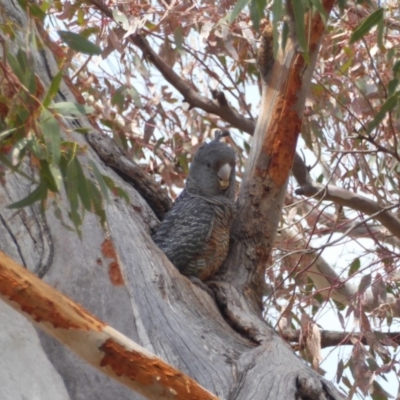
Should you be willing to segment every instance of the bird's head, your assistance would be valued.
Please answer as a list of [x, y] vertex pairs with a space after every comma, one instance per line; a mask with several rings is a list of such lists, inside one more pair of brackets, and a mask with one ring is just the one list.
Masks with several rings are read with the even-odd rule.
[[226, 136], [230, 133], [217, 131], [216, 138], [212, 142], [202, 145], [197, 151], [191, 164], [186, 184], [186, 187], [189, 192], [206, 196], [212, 196], [223, 195], [233, 199], [235, 194], [235, 166], [236, 162], [234, 150], [226, 144], [219, 141], [221, 137]]

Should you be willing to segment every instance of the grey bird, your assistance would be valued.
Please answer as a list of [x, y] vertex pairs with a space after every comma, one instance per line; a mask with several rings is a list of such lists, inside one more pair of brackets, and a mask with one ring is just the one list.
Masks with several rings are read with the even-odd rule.
[[230, 230], [235, 213], [235, 152], [227, 144], [220, 142], [220, 138], [229, 135], [228, 131], [222, 132], [217, 130], [216, 139], [207, 144], [203, 144], [197, 151], [191, 164], [185, 187], [162, 222], [153, 238], [155, 242], [180, 272], [196, 283], [210, 279], [220, 268], [228, 253]]

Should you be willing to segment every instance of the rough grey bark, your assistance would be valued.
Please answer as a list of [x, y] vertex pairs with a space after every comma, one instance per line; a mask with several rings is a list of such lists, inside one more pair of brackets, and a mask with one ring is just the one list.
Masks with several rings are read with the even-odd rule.
[[[82, 305], [94, 314], [138, 343], [183, 371], [222, 399], [253, 400], [306, 398], [313, 399], [339, 398], [330, 384], [306, 366], [263, 320], [247, 297], [246, 289], [242, 284], [236, 287], [231, 275], [230, 283], [218, 282], [219, 293], [229, 293], [227, 298], [218, 297], [219, 308], [209, 295], [194, 285], [174, 268], [152, 241], [150, 231], [159, 223], [152, 210], [138, 192], [100, 161], [96, 153], [89, 146], [86, 158], [96, 163], [101, 172], [108, 175], [129, 194], [129, 204], [119, 198], [113, 198], [106, 207], [107, 226], [104, 230], [93, 215], [86, 214], [82, 230], [82, 240], [75, 234], [65, 229], [49, 207], [44, 219], [35, 205], [17, 211], [4, 208], [0, 209], [0, 249], [32, 271], [39, 272], [47, 282]], [[40, 335], [43, 350], [62, 378], [70, 398], [74, 400], [87, 400], [140, 399], [140, 396], [111, 381], [85, 364], [63, 347], [44, 335]], [[12, 203], [26, 196], [31, 190], [31, 183], [15, 173], [6, 172], [5, 185], [0, 187], [0, 201], [3, 205]], [[56, 65], [49, 51], [34, 54], [35, 70], [47, 86], [56, 72]], [[29, 25], [27, 19], [15, 0], [0, 0], [2, 18], [10, 18], [23, 29]], [[58, 97], [60, 101], [74, 101], [73, 97], [66, 86], [62, 86]], [[86, 145], [84, 136], [71, 134], [70, 139]], [[52, 386], [51, 375], [43, 376], [43, 387]], [[35, 362], [26, 362], [25, 369], [35, 371]], [[25, 172], [32, 176], [36, 173], [25, 164]], [[122, 279], [115, 279], [114, 271], [121, 271]], [[4, 370], [0, 370], [0, 382], [5, 379]], [[241, 271], [238, 263], [231, 271]], [[65, 207], [67, 202], [64, 197], [60, 207]], [[226, 320], [237, 321], [232, 326]], [[5, 320], [0, 313], [0, 324]]]

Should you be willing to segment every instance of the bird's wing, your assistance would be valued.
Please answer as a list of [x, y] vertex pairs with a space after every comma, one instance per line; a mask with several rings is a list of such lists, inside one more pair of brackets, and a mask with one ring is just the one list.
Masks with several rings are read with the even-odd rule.
[[214, 211], [211, 205], [205, 200], [199, 197], [192, 196], [187, 193], [183, 193], [178, 200], [174, 203], [173, 207], [162, 222], [157, 232], [153, 237], [154, 241], [163, 251], [174, 265], [181, 271], [187, 269], [191, 261], [202, 252], [212, 232], [214, 219]]

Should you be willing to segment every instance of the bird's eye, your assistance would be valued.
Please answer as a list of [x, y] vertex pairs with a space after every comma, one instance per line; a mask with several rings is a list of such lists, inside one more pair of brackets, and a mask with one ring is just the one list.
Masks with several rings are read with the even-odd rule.
[[209, 163], [207, 163], [207, 167], [210, 168], [211, 168], [211, 164]]

